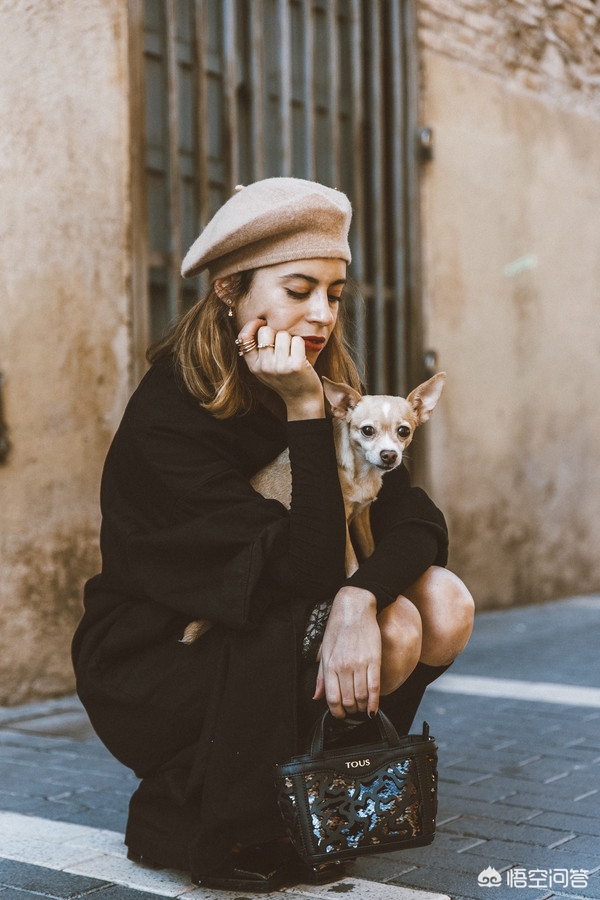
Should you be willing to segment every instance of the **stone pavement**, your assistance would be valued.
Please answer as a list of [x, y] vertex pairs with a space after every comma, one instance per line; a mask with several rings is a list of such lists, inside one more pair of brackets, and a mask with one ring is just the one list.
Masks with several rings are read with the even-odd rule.
[[[472, 640], [460, 660], [428, 692], [418, 717], [427, 719], [439, 744], [440, 770], [438, 833], [431, 847], [358, 860], [345, 880], [319, 889], [299, 887], [271, 895], [286, 900], [351, 893], [356, 900], [544, 900], [600, 897], [600, 667], [598, 649], [600, 595], [533, 607], [478, 614]], [[113, 760], [94, 735], [75, 697], [0, 710], [0, 900], [33, 900], [40, 897], [106, 900], [141, 900], [182, 896], [189, 900], [232, 900], [240, 895], [191, 887], [184, 873], [151, 871], [126, 861], [122, 844], [128, 799], [137, 783], [133, 775]]]

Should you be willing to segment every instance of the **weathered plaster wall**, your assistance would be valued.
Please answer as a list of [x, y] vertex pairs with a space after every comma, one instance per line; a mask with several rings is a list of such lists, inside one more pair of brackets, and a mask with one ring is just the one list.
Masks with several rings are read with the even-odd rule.
[[437, 50], [425, 48], [423, 55], [424, 98], [423, 120], [435, 129], [435, 158], [424, 171], [424, 219], [427, 343], [439, 353], [439, 366], [448, 372], [448, 387], [430, 425], [431, 473], [434, 494], [448, 514], [453, 538], [452, 566], [466, 579], [481, 607], [540, 601], [570, 593], [597, 590], [600, 585], [600, 491], [598, 386], [600, 382], [600, 331], [597, 320], [600, 285], [600, 123], [588, 102], [586, 111], [529, 90]]
[[515, 88], [533, 92], [551, 103], [585, 115], [600, 116], [600, 4], [595, 0], [418, 0], [419, 30], [420, 41], [427, 49], [464, 63], [472, 68], [498, 77]]
[[69, 651], [71, 635], [81, 611], [81, 582], [97, 569], [98, 483], [102, 462], [128, 391], [128, 166], [127, 5], [117, 0], [47, 0], [43, 3], [13, 0], [0, 4], [0, 191], [3, 199], [0, 226], [0, 268], [2, 287], [0, 326], [0, 369], [5, 375], [5, 417], [10, 429], [12, 453], [0, 473], [0, 703], [17, 703], [31, 698], [63, 693], [73, 687]]

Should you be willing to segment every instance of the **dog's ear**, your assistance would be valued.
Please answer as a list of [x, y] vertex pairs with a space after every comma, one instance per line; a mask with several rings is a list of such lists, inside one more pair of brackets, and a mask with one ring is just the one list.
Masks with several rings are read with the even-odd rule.
[[336, 383], [325, 377], [322, 378], [324, 393], [330, 405], [333, 416], [343, 419], [345, 419], [348, 411], [353, 410], [361, 398], [360, 394], [350, 386], [344, 383]]
[[440, 397], [445, 384], [446, 374], [442, 372], [435, 375], [427, 381], [417, 387], [408, 395], [407, 399], [416, 413], [419, 425], [428, 420]]

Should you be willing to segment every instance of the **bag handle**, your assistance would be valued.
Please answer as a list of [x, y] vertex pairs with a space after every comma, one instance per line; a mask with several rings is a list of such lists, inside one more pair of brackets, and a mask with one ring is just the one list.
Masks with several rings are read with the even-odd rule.
[[[395, 728], [389, 718], [379, 709], [375, 719], [383, 742], [387, 743], [391, 748], [400, 744], [400, 738]], [[321, 718], [315, 725], [312, 738], [310, 752], [310, 757], [318, 757], [323, 755], [324, 749], [324, 730], [326, 719], [331, 714], [328, 708]], [[428, 734], [428, 727], [424, 722], [424, 735], [426, 726]]]

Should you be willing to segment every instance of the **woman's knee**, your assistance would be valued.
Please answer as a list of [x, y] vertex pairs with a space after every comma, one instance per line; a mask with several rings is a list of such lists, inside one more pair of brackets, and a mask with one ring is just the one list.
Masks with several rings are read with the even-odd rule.
[[460, 578], [450, 571], [439, 567], [431, 567], [407, 593], [421, 615], [423, 631], [421, 661], [430, 665], [446, 665], [452, 662], [465, 647], [472, 632], [474, 613], [474, 602], [470, 593]]
[[396, 690], [406, 679], [418, 663], [422, 648], [422, 631], [421, 618], [415, 606], [404, 596], [399, 596], [395, 602], [386, 607], [378, 617], [378, 623], [381, 631], [382, 647], [381, 693], [386, 694]]

